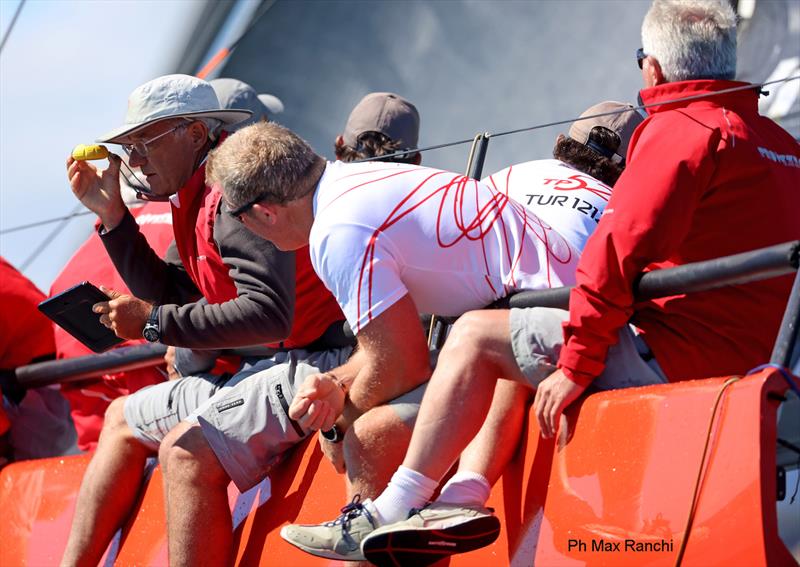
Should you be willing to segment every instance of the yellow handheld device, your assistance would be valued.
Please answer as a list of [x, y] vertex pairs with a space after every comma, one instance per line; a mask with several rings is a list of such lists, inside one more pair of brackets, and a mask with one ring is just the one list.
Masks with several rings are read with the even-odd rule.
[[72, 158], [79, 161], [104, 159], [108, 157], [109, 153], [105, 145], [89, 145], [79, 144], [72, 150]]

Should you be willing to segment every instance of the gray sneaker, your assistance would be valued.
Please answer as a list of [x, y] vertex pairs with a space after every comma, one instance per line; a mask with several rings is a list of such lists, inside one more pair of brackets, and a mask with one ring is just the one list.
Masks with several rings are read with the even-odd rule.
[[430, 565], [449, 555], [466, 552], [489, 545], [497, 539], [500, 531], [500, 522], [493, 514], [493, 510], [487, 508], [471, 507], [442, 503], [433, 503], [424, 509], [412, 512], [407, 520], [384, 526], [374, 530], [364, 538], [362, 545], [363, 555], [371, 562], [379, 566], [413, 565], [418, 566]]
[[281, 537], [289, 543], [310, 554], [321, 557], [349, 561], [361, 561], [365, 560], [360, 548], [362, 540], [378, 526], [374, 507], [370, 499], [360, 502], [360, 495], [356, 495], [351, 503], [341, 509], [341, 514], [336, 520], [314, 525], [303, 525], [291, 524], [283, 527], [280, 533]]

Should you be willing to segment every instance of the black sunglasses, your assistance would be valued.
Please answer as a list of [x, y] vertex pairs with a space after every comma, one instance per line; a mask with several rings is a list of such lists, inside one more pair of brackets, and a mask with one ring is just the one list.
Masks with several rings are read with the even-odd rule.
[[261, 193], [251, 200], [240, 206], [232, 209], [228, 209], [228, 214], [236, 218], [240, 221], [242, 216], [251, 209], [258, 203], [266, 199], [267, 195], [266, 193]]
[[646, 57], [648, 57], [648, 55], [644, 52], [643, 48], [638, 48], [636, 52], [636, 57], [638, 66], [641, 71], [643, 68], [643, 62]]

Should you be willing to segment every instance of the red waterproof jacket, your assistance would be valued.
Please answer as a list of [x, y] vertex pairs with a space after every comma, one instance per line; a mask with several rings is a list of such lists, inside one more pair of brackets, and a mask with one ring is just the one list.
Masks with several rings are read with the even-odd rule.
[[800, 238], [800, 145], [774, 122], [757, 114], [758, 88], [749, 89], [681, 103], [665, 103], [684, 96], [707, 95], [745, 83], [728, 81], [699, 80], [669, 83], [641, 91], [644, 104], [666, 102], [648, 109], [650, 116], [636, 129], [629, 146], [626, 171], [621, 176], [595, 233], [589, 239], [577, 270], [577, 285], [570, 297], [570, 317], [564, 328], [565, 344], [557, 364], [570, 378], [584, 385], [603, 372], [607, 349], [616, 342], [619, 329], [629, 321], [641, 329], [659, 364], [671, 381], [741, 373], [768, 361], [791, 287], [790, 276], [695, 294], [681, 295], [634, 304], [631, 289], [638, 273], [742, 252]]
[[[163, 381], [165, 377], [155, 366], [118, 373], [104, 375], [101, 380], [62, 384], [61, 390], [70, 403], [72, 416], [78, 435], [78, 447], [82, 450], [92, 450], [96, 446], [102, 426], [106, 409], [112, 400], [123, 395], [128, 395], [146, 386]], [[93, 233], [70, 259], [52, 284], [50, 291], [51, 296], [61, 292], [84, 280], [124, 293], [130, 293], [122, 277], [118, 274], [97, 233]], [[131, 209], [142, 233], [157, 255], [163, 257], [173, 239], [171, 212], [169, 202], [150, 202], [142, 207]], [[93, 354], [90, 350], [64, 330], [54, 324], [57, 359], [68, 358]], [[144, 342], [142, 338], [137, 341], [127, 341], [120, 346], [127, 346]]]

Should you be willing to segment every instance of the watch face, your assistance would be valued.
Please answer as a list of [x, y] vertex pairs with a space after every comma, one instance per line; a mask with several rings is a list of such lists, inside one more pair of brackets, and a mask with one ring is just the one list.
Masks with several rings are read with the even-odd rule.
[[146, 325], [144, 329], [142, 334], [145, 339], [150, 342], [158, 342], [160, 338], [159, 334], [158, 329], [150, 325]]

